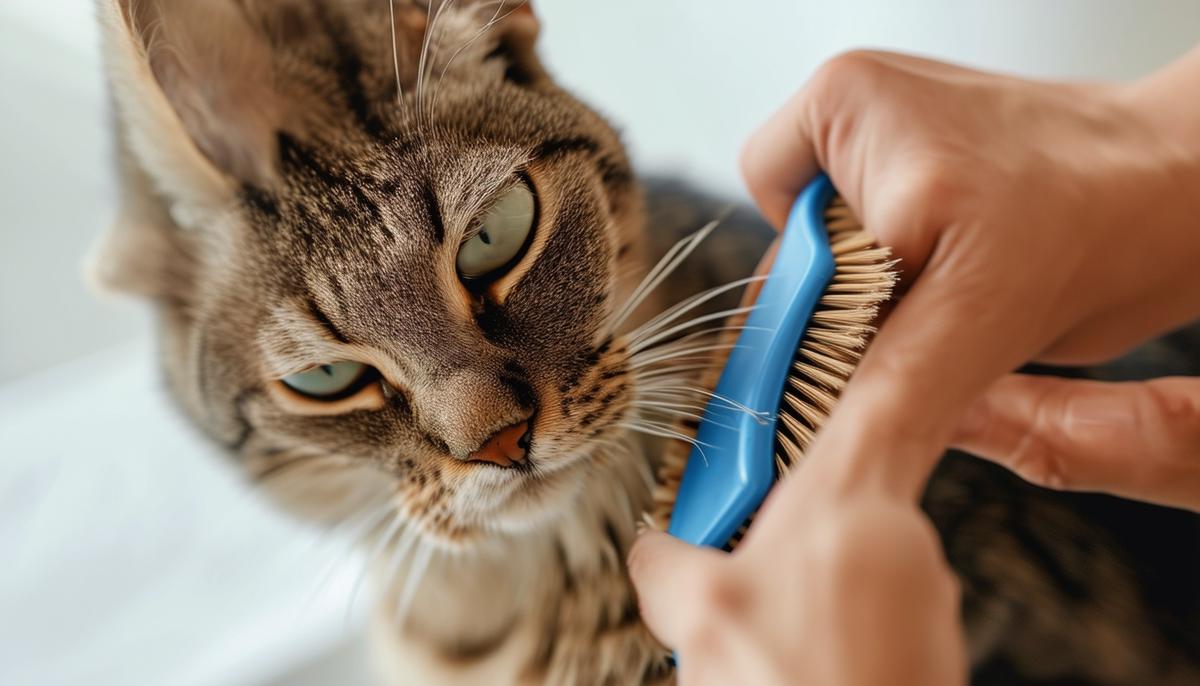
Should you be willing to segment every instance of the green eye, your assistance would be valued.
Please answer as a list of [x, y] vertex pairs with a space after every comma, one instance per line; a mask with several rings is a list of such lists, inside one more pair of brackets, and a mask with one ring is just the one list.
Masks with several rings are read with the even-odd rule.
[[488, 276], [500, 269], [509, 266], [521, 252], [532, 232], [535, 215], [535, 203], [532, 191], [523, 183], [508, 191], [490, 210], [478, 232], [462, 245], [457, 256], [457, 269], [461, 276], [471, 279]]
[[348, 397], [364, 387], [370, 379], [374, 368], [357, 362], [343, 361], [321, 365], [283, 378], [282, 382], [290, 388], [303, 395], [322, 400], [335, 400]]

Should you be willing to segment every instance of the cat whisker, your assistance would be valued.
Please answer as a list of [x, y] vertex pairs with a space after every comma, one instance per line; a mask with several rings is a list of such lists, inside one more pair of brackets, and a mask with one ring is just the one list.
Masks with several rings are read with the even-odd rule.
[[402, 567], [407, 560], [414, 545], [420, 537], [420, 532], [417, 526], [413, 525], [402, 531], [393, 549], [389, 555], [390, 559], [381, 577], [381, 585], [385, 590], [390, 589], [393, 583], [397, 581]]
[[717, 344], [703, 346], [685, 347], [678, 350], [673, 350], [668, 347], [655, 350], [656, 355], [649, 355], [641, 359], [631, 358], [629, 368], [634, 370], [653, 364], [696, 354], [721, 350], [728, 350], [740, 347], [735, 343]]
[[689, 444], [700, 453], [707, 466], [708, 462], [703, 450], [704, 447], [714, 447], [703, 445], [693, 437], [677, 432], [669, 426], [658, 423], [644, 421], [638, 422], [622, 422], [619, 426], [634, 431], [654, 436], [682, 441]]
[[423, 105], [424, 99], [425, 77], [426, 67], [431, 45], [441, 17], [445, 9], [453, 4], [456, 0], [442, 0], [438, 5], [436, 12], [433, 10], [434, 0], [431, 0], [427, 10], [427, 19], [421, 52], [419, 56], [416, 89], [417, 121], [419, 129], [423, 126], [423, 121], [425, 113]]
[[680, 385], [674, 386], [659, 386], [639, 391], [640, 395], [651, 396], [656, 391], [660, 392], [674, 390], [680, 391], [708, 398], [722, 403], [731, 408], [750, 415], [761, 423], [768, 421], [773, 416], [772, 412], [756, 410], [720, 394], [699, 387]]
[[675, 407], [699, 410], [703, 410], [705, 406], [703, 403], [693, 403], [687, 404], [689, 400], [685, 398], [678, 399], [678, 402], [672, 403], [665, 400], [658, 400], [650, 401], [639, 397], [631, 401], [631, 406], [638, 407]]
[[635, 288], [625, 305], [614, 316], [609, 329], [615, 331], [620, 325], [662, 281], [674, 271], [717, 226], [718, 221], [714, 220], [677, 242], [667, 252]]
[[382, 578], [385, 584], [389, 584], [394, 580], [411, 546], [420, 535], [420, 530], [414, 521], [411, 526], [402, 530], [394, 545], [386, 551], [389, 559]]
[[[705, 339], [713, 341], [720, 341], [725, 340], [719, 335], [729, 332], [748, 330], [769, 330], [765, 327], [753, 327], [742, 325], [723, 325], [699, 330], [668, 341], [667, 344], [652, 348], [649, 352], [642, 350], [638, 351], [639, 356], [666, 351], [673, 345], [688, 343], [693, 343], [698, 339]], [[704, 366], [704, 368], [720, 367], [725, 363], [725, 359], [711, 359], [710, 363]], [[640, 378], [645, 378], [641, 372], [634, 375]]]
[[500, 13], [504, 8], [506, 3], [502, 0], [497, 0], [492, 3], [480, 3], [480, 7], [495, 3], [496, 9], [491, 18], [468, 40], [451, 54], [434, 85], [435, 89], [430, 108], [431, 113], [436, 112], [437, 101], [441, 91], [441, 85], [453, 62], [461, 53], [472, 45], [497, 23], [505, 19], [528, 1], [524, 0], [501, 17]]
[[353, 609], [355, 600], [362, 584], [369, 573], [371, 565], [402, 532], [406, 520], [401, 512], [395, 510], [392, 521], [378, 538], [375, 545], [366, 553], [363, 562], [363, 566], [352, 587], [347, 604], [345, 621], [349, 624], [351, 613]]
[[[723, 325], [703, 329], [661, 342], [656, 345], [640, 349], [629, 356], [627, 363], [633, 365], [632, 369], [637, 369], [646, 362], [654, 359], [663, 354], [677, 352], [702, 345], [726, 345], [735, 346], [740, 342], [721, 335], [730, 331], [738, 331], [749, 327], [742, 325]], [[725, 358], [707, 354], [705, 361], [716, 363], [723, 363]]]
[[646, 297], [661, 284], [663, 280], [679, 266], [712, 232], [729, 212], [725, 212], [692, 234], [682, 239], [672, 246], [634, 290], [626, 304], [617, 312], [609, 326], [609, 331], [615, 331], [626, 318], [631, 315]]
[[747, 277], [716, 287], [707, 290], [689, 297], [669, 308], [640, 326], [629, 334], [630, 340], [636, 340], [667, 324], [687, 312], [731, 290], [756, 282], [765, 280], [766, 275], [758, 275]]
[[715, 360], [705, 364], [680, 364], [639, 370], [632, 374], [637, 384], [643, 384], [651, 380], [666, 377], [676, 377], [681, 380], [694, 379], [694, 372], [700, 372], [720, 368], [724, 362]]
[[341, 523], [335, 528], [339, 528], [343, 525], [353, 524], [352, 531], [339, 535], [344, 545], [338, 546], [338, 552], [330, 561], [319, 574], [312, 590], [304, 605], [308, 607], [332, 580], [334, 573], [352, 552], [360, 546], [367, 535], [385, 522], [395, 512], [389, 500], [383, 507], [366, 511], [363, 515], [349, 517], [345, 522]]
[[720, 369], [722, 360], [716, 360], [712, 354], [686, 354], [662, 360], [656, 360], [645, 366], [631, 369], [633, 376], [638, 377], [645, 373], [657, 371], [668, 371], [674, 373], [683, 365], [701, 365], [709, 369]]
[[272, 462], [250, 476], [251, 480], [260, 484], [279, 478], [297, 466], [325, 460], [335, 461], [335, 456], [325, 453], [302, 453], [298, 455], [288, 457], [282, 460]]
[[[702, 419], [702, 415], [697, 413], [684, 410], [678, 410], [662, 407], [655, 407], [644, 403], [631, 405], [634, 409], [643, 410], [638, 416], [654, 420], [676, 418], [688, 418], [698, 420]], [[661, 417], [651, 415], [662, 415]]]
[[661, 393], [672, 392], [672, 391], [699, 394], [707, 397], [713, 395], [714, 392], [703, 387], [680, 384], [657, 383], [646, 385], [643, 389], [639, 389], [639, 393], [646, 391]]
[[391, 35], [391, 42], [394, 70], [397, 93], [397, 103], [399, 108], [403, 109], [403, 90], [401, 80], [398, 52], [397, 37], [395, 21], [395, 0], [389, 0], [389, 15]]
[[721, 311], [693, 318], [639, 341], [631, 342], [629, 348], [632, 354], [651, 347], [655, 344], [687, 329], [707, 322], [747, 313], [755, 309], [755, 306], [745, 306]]
[[[704, 415], [684, 410], [676, 410], [667, 408], [655, 407], [647, 407], [644, 405], [634, 405], [637, 407], [645, 410], [643, 416], [650, 419], [657, 419], [652, 415], [655, 413], [661, 415], [666, 419], [689, 419], [700, 421], [704, 419]], [[736, 430], [736, 427], [718, 421], [710, 417], [707, 422], [714, 425], [731, 430]]]
[[693, 400], [698, 397], [701, 401], [705, 402], [709, 399], [708, 394], [685, 390], [681, 390], [681, 386], [665, 386], [649, 387], [638, 390], [637, 395], [640, 398], [653, 398], [682, 401], [687, 400]]
[[398, 600], [397, 611], [397, 619], [401, 624], [406, 620], [417, 591], [423, 581], [435, 550], [434, 546], [421, 542], [413, 558], [413, 563], [408, 572], [405, 582]]
[[[643, 418], [636, 420], [627, 420], [617, 425], [628, 429], [662, 437], [681, 440], [699, 448], [701, 444], [695, 438], [679, 432], [674, 429], [673, 425]], [[714, 447], [710, 445], [706, 447]]]
[[[634, 467], [644, 487], [648, 493], [656, 486], [655, 476], [649, 460], [643, 459], [640, 448], [636, 448], [636, 440], [630, 431], [621, 431], [620, 421], [615, 421], [605, 426], [603, 431], [600, 435], [588, 440], [614, 449], [619, 456], [628, 459], [630, 464]], [[623, 498], [628, 500], [629, 494], [623, 489], [617, 489], [617, 493]], [[632, 518], [633, 503], [627, 503], [626, 508]]]
[[[667, 340], [663, 343], [654, 347], [651, 352], [658, 352], [666, 350], [673, 346], [679, 347], [687, 342], [702, 338], [710, 334], [717, 334], [723, 331], [733, 328], [735, 325], [723, 323], [716, 326], [703, 329], [685, 334], [676, 338]], [[635, 358], [639, 354], [650, 354], [643, 351], [646, 349], [642, 348], [636, 353], [630, 356]], [[712, 340], [719, 340], [719, 336], [711, 335]]]

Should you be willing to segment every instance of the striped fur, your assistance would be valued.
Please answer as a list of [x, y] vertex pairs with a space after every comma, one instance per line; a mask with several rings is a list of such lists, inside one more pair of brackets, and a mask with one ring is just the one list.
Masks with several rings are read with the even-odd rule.
[[[379, 596], [375, 635], [381, 661], [395, 683], [570, 684], [667, 683], [673, 678], [662, 650], [643, 627], [622, 565], [662, 455], [694, 428], [687, 408], [697, 397], [669, 387], [703, 385], [710, 357], [692, 349], [720, 335], [665, 338], [647, 347], [644, 325], [672, 302], [748, 275], [771, 233], [747, 211], [735, 212], [644, 300], [631, 307], [650, 264], [722, 210], [711, 201], [672, 184], [654, 184], [643, 194], [613, 128], [551, 81], [533, 53], [537, 24], [526, 6], [510, 2], [381, 0], [98, 0], [116, 128], [122, 212], [97, 260], [101, 282], [151, 299], [159, 315], [164, 373], [179, 407], [273, 498], [298, 515], [356, 532], [370, 554]], [[1196, 628], [1166, 615], [1140, 591], [1145, 579], [1114, 542], [1057, 498], [1016, 485], [973, 462], [955, 460], [931, 488], [928, 505], [964, 578], [969, 626], [981, 675], [1074, 676], [1099, 684], [1192, 683], [1185, 648]], [[455, 252], [484, 209], [518, 174], [528, 178], [538, 198], [538, 227], [525, 259], [484, 293], [463, 287], [453, 268]], [[278, 378], [311, 364], [343, 359], [369, 362], [385, 378], [370, 406], [301, 407], [279, 396]], [[514, 417], [535, 417], [529, 465], [507, 471], [453, 458]], [[731, 291], [687, 316], [719, 312], [738, 300]]]

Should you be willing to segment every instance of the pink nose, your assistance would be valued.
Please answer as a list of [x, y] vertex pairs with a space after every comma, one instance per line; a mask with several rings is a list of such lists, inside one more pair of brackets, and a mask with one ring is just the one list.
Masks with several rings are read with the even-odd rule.
[[469, 454], [468, 461], [489, 462], [504, 467], [508, 467], [518, 463], [522, 463], [525, 459], [530, 439], [530, 429], [528, 419], [499, 430], [485, 442], [483, 446]]

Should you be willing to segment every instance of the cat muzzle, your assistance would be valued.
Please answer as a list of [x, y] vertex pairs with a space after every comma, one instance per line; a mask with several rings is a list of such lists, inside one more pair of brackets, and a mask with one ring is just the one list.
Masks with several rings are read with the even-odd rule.
[[470, 453], [468, 457], [468, 462], [488, 462], [503, 467], [511, 467], [518, 464], [524, 463], [531, 440], [532, 430], [530, 420], [527, 419], [499, 430], [484, 442], [480, 448]]

